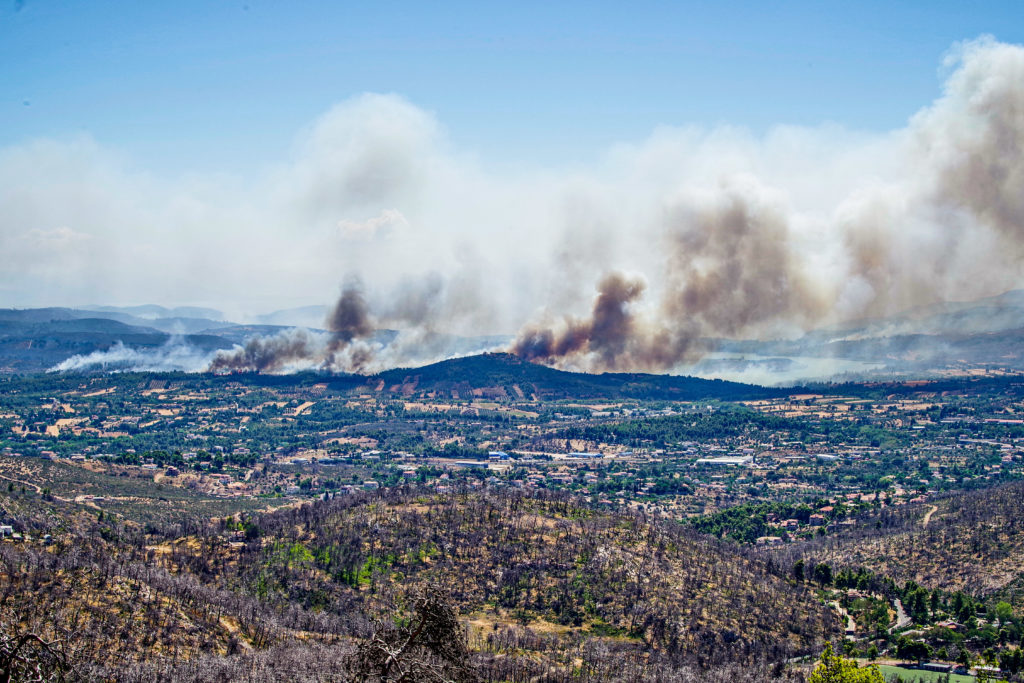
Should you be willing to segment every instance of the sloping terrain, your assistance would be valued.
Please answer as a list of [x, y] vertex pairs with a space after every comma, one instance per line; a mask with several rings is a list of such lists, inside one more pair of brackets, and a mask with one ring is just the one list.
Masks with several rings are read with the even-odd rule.
[[182, 308], [170, 310], [157, 307], [142, 306], [123, 309], [111, 307], [99, 307], [88, 309], [79, 309], [59, 307], [32, 309], [0, 309], [0, 321], [43, 324], [48, 323], [86, 319], [109, 320], [140, 328], [178, 334], [198, 332], [226, 324], [216, 311], [207, 311], [213, 318], [201, 316], [205, 309]]
[[[171, 338], [171, 334], [149, 327], [142, 327], [104, 318], [76, 318], [45, 320], [37, 320], [30, 317], [19, 320], [0, 315], [0, 373], [19, 373], [42, 372], [75, 355], [86, 355], [98, 351], [106, 351], [117, 344], [136, 349], [154, 349], [167, 343]], [[183, 343], [205, 352], [233, 346], [230, 341], [214, 335], [189, 334], [181, 338]]]
[[[726, 667], [736, 681], [740, 663], [754, 680], [771, 679], [762, 664], [813, 651], [839, 628], [834, 616], [807, 590], [771, 573], [762, 562], [680, 527], [629, 515], [598, 513], [562, 497], [536, 498], [504, 493], [441, 496], [420, 491], [354, 495], [260, 515], [185, 522], [161, 530], [39, 497], [31, 527], [35, 536], [52, 529], [54, 544], [0, 542], [0, 621], [6, 632], [39, 634], [90, 677], [139, 680], [158, 671], [172, 679], [207, 680], [211, 671], [232, 672], [233, 676], [274, 670], [262, 652], [278, 652], [297, 680], [346, 680], [347, 655], [376, 628], [373, 619], [396, 620], [408, 610], [408, 595], [419, 590], [436, 590], [468, 624], [467, 638], [473, 670], [487, 680], [665, 680], [667, 672], [694, 672]], [[334, 663], [326, 679], [309, 667], [317, 661]]]
[[913, 581], [925, 587], [964, 592], [982, 598], [998, 594], [1010, 599], [1018, 606], [1024, 605], [1024, 563], [1024, 482], [1015, 482], [998, 487], [950, 495], [931, 504], [888, 510], [860, 521], [861, 529], [832, 536], [827, 540], [795, 548], [790, 552], [801, 552], [836, 566], [866, 567], [878, 574], [891, 577], [899, 583]]
[[600, 375], [561, 371], [526, 361], [507, 353], [489, 353], [449, 360], [418, 368], [389, 370], [367, 379], [368, 386], [392, 393], [420, 395], [432, 392], [449, 397], [471, 398], [480, 396], [513, 398], [518, 395], [517, 386], [526, 398], [534, 397], [547, 400], [565, 398], [632, 398], [686, 400], [714, 398], [726, 400], [741, 400], [783, 395], [783, 391], [724, 381], [678, 376], [635, 373], [605, 373]]
[[147, 319], [157, 320], [162, 319], [182, 318], [203, 319], [207, 321], [220, 321], [225, 319], [223, 313], [219, 310], [205, 307], [187, 306], [180, 306], [172, 308], [150, 304], [131, 306], [108, 306], [104, 305], [82, 306], [84, 310], [96, 311], [108, 313], [121, 313]]
[[563, 497], [536, 498], [507, 493], [446, 496], [390, 492], [370, 499], [344, 498], [251, 518], [244, 526], [250, 539], [227, 564], [214, 553], [187, 553], [177, 548], [168, 559], [196, 576], [216, 576], [220, 586], [330, 614], [361, 610], [373, 613], [400, 584], [405, 591], [427, 582], [439, 584], [463, 614], [495, 629], [519, 622], [546, 624], [551, 636], [572, 641], [588, 634], [624, 638], [643, 648], [702, 663], [778, 659], [810, 651], [838, 627], [830, 614], [805, 591], [772, 574], [760, 562], [683, 527], [624, 514], [597, 513]]

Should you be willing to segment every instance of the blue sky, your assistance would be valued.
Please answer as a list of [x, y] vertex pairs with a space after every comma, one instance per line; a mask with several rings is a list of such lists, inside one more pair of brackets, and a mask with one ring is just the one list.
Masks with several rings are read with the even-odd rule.
[[84, 132], [150, 170], [235, 172], [284, 158], [299, 132], [334, 104], [364, 92], [397, 93], [436, 117], [454, 144], [494, 165], [586, 163], [612, 143], [642, 139], [658, 125], [744, 126], [758, 134], [777, 124], [815, 125], [834, 121], [854, 130], [894, 130], [941, 92], [941, 57], [955, 42], [988, 33], [1007, 43], [1024, 43], [1024, 6], [1019, 2], [758, 2], [678, 3], [532, 2], [363, 3], [238, 1], [174, 3], [25, 0], [0, 4], [0, 147], [39, 137], [63, 139]]

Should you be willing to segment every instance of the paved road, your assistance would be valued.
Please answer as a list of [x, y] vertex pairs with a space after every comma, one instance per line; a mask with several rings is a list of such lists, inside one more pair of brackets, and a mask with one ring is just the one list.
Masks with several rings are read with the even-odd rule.
[[896, 624], [890, 629], [890, 633], [910, 625], [912, 622], [908, 615], [905, 612], [901, 600], [898, 598], [894, 600], [894, 604], [897, 614]]
[[[846, 630], [851, 633], [856, 631], [856, 622], [849, 614], [839, 603], [838, 601], [830, 601], [828, 604], [837, 610], [841, 616], [845, 618], [846, 622]], [[847, 639], [853, 639], [854, 635], [848, 635]]]

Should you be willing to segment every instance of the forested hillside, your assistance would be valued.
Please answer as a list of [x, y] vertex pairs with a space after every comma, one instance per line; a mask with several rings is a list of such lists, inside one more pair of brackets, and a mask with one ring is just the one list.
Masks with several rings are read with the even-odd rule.
[[454, 392], [471, 397], [473, 389], [486, 389], [511, 397], [517, 395], [516, 386], [527, 396], [545, 400], [568, 398], [628, 398], [690, 400], [705, 399], [740, 400], [782, 395], [784, 391], [733, 382], [682, 376], [635, 373], [613, 373], [593, 374], [561, 371], [524, 360], [506, 353], [489, 353], [448, 360], [418, 368], [389, 370], [368, 379], [368, 384], [389, 391], [409, 394], [434, 392], [447, 396]]

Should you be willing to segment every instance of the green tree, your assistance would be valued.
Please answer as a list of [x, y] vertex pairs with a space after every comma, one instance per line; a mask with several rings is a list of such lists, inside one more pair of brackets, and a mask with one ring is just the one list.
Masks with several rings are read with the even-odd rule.
[[827, 586], [832, 583], [833, 577], [831, 567], [826, 563], [819, 563], [814, 568], [813, 572], [814, 576], [814, 580], [822, 586]]
[[1013, 618], [1013, 608], [1009, 603], [1001, 601], [995, 605], [995, 615], [1003, 625], [1008, 622]]
[[897, 657], [907, 660], [913, 660], [920, 662], [931, 657], [932, 649], [927, 643], [916, 641], [902, 636], [897, 645], [896, 651]]
[[808, 683], [885, 683], [883, 676], [874, 665], [862, 668], [858, 667], [856, 662], [833, 653], [832, 643], [827, 643], [818, 663], [808, 679]]
[[992, 675], [985, 671], [979, 671], [976, 679], [977, 683], [1008, 683], [1007, 679], [999, 678], [995, 678], [991, 677]]
[[1012, 673], [1016, 673], [1024, 669], [1024, 650], [1018, 649], [1003, 652], [999, 658], [999, 667], [1005, 671]]

